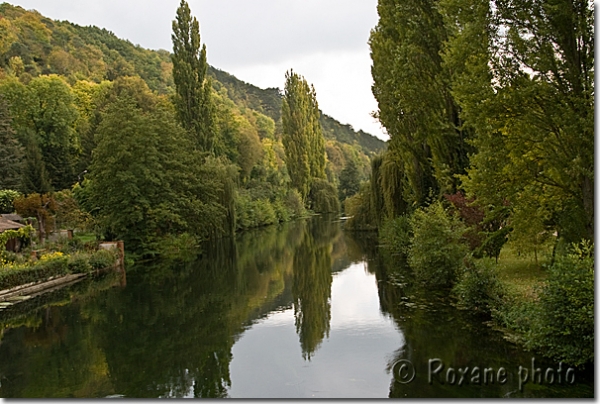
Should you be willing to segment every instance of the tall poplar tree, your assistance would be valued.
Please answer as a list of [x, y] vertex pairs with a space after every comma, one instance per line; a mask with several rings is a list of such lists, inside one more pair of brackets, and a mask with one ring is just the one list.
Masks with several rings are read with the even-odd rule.
[[305, 200], [309, 193], [314, 178], [326, 179], [325, 168], [326, 163], [325, 156], [325, 147], [323, 135], [319, 120], [320, 115], [314, 87], [310, 86], [303, 77], [290, 70], [286, 75], [286, 80], [282, 107], [283, 141], [286, 159], [286, 163], [293, 186], [297, 189]]
[[411, 205], [423, 204], [431, 192], [438, 194], [455, 192], [459, 184], [455, 174], [463, 173], [468, 161], [469, 144], [465, 141], [469, 134], [464, 131], [459, 114], [460, 110], [451, 93], [450, 73], [445, 67], [441, 55], [448, 33], [438, 6], [439, 0], [378, 0], [379, 22], [372, 32], [369, 43], [371, 48], [373, 84], [373, 93], [378, 102], [378, 118], [390, 136], [389, 150], [393, 152], [387, 159], [398, 159], [388, 167], [397, 166], [403, 170], [394, 176], [404, 177], [403, 198]]
[[199, 29], [199, 24], [196, 18], [191, 16], [191, 11], [186, 1], [182, 0], [176, 14], [176, 19], [172, 22], [173, 35], [172, 33], [173, 51], [172, 59], [173, 65], [173, 76], [176, 88], [176, 93], [174, 97], [174, 101], [181, 124], [194, 138], [199, 151], [214, 152], [216, 134], [216, 127], [213, 102], [211, 98], [211, 82], [207, 74], [208, 66], [206, 52], [206, 46], [201, 44]]

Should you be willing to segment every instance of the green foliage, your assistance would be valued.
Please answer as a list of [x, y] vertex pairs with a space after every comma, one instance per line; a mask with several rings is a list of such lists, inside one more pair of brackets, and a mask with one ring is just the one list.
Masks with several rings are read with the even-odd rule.
[[412, 232], [410, 220], [406, 214], [395, 218], [385, 221], [379, 230], [379, 237], [384, 246], [394, 254], [398, 254], [407, 255], [411, 244]]
[[292, 71], [286, 72], [286, 78], [284, 98], [282, 106], [283, 142], [285, 148], [286, 162], [293, 187], [297, 189], [305, 200], [308, 196], [313, 178], [325, 178], [325, 151], [324, 140], [319, 120], [320, 113], [318, 109], [314, 87], [309, 86], [305, 79]]
[[503, 304], [505, 300], [506, 290], [505, 286], [498, 277], [498, 269], [496, 264], [490, 259], [483, 259], [479, 260], [465, 260], [466, 265], [458, 281], [453, 289], [453, 293], [458, 297], [460, 307], [469, 310], [491, 316], [493, 312], [503, 308]]
[[310, 208], [316, 213], [338, 213], [340, 210], [340, 204], [337, 191], [335, 187], [331, 183], [324, 179], [316, 178], [312, 182], [310, 192], [308, 198], [310, 202]]
[[360, 187], [359, 172], [356, 163], [353, 159], [349, 159], [344, 168], [341, 172], [339, 178], [339, 184], [338, 188], [339, 194], [339, 198], [342, 202], [348, 197], [355, 195], [359, 191]]
[[346, 227], [351, 230], [373, 230], [377, 229], [376, 224], [374, 221], [375, 214], [375, 210], [373, 206], [372, 198], [370, 192], [370, 188], [367, 183], [363, 183], [358, 193], [351, 197], [347, 198], [344, 202], [344, 212], [349, 218]]
[[190, 153], [190, 141], [175, 121], [173, 109], [160, 99], [153, 97], [144, 84], [141, 89], [131, 88], [138, 96], [138, 100], [127, 95], [119, 96], [108, 108], [98, 129], [97, 138], [98, 142], [90, 172], [88, 208], [96, 217], [108, 237], [125, 240], [126, 247], [132, 251], [149, 253], [153, 241], [165, 234], [187, 231], [202, 238], [223, 232], [223, 219], [228, 211], [220, 202], [225, 197], [219, 193], [225, 192], [224, 184], [218, 179], [223, 177], [218, 163], [205, 164], [196, 153]]
[[[397, 172], [390, 182], [403, 177], [404, 186], [402, 196], [410, 205], [422, 206], [431, 192], [435, 194], [452, 193], [458, 186], [458, 181], [454, 175], [462, 173], [468, 164], [467, 156], [470, 148], [466, 141], [470, 134], [462, 125], [459, 116], [460, 110], [450, 90], [450, 71], [446, 69], [440, 56], [449, 33], [436, 0], [399, 2], [392, 0], [379, 0], [378, 5], [379, 20], [371, 35], [369, 42], [372, 56], [373, 93], [378, 103], [377, 117], [390, 135], [389, 150], [396, 154], [398, 166], [393, 169]], [[384, 179], [388, 174], [382, 173]]]
[[8, 189], [2, 189], [0, 192], [0, 214], [9, 214], [14, 212], [15, 210], [13, 203], [15, 199], [21, 196], [20, 192], [14, 190]]
[[86, 253], [77, 252], [68, 256], [67, 264], [68, 268], [68, 272], [73, 274], [80, 273], [87, 273], [92, 271], [92, 266], [90, 261], [90, 255]]
[[200, 49], [200, 41], [199, 24], [195, 17], [192, 18], [190, 9], [186, 1], [182, 0], [178, 9], [176, 19], [172, 24], [173, 53], [172, 57], [173, 67], [173, 77], [176, 89], [176, 93], [174, 97], [174, 102], [180, 122], [185, 129], [193, 135], [196, 147], [202, 151], [213, 152], [215, 143], [216, 130], [214, 108], [211, 98], [211, 84], [207, 76], [206, 46], [204, 44]]
[[436, 202], [425, 208], [420, 208], [414, 212], [409, 221], [413, 234], [411, 245], [408, 252], [408, 263], [414, 271], [416, 278], [426, 284], [433, 285], [449, 286], [455, 281], [468, 248], [460, 241], [466, 228], [458, 218], [449, 214], [440, 202]]
[[16, 136], [11, 124], [11, 119], [8, 106], [4, 97], [0, 96], [0, 145], [3, 145], [0, 149], [0, 189], [19, 189], [21, 185], [21, 179], [23, 167], [23, 161], [24, 151]]
[[53, 195], [56, 204], [55, 213], [55, 220], [59, 229], [73, 229], [88, 230], [93, 229], [94, 224], [91, 215], [81, 209], [73, 195], [72, 191], [68, 190], [64, 190], [59, 192], [55, 192]]
[[12, 239], [19, 239], [23, 247], [29, 244], [35, 232], [34, 228], [30, 225], [20, 228], [17, 230], [6, 230], [0, 234], [0, 265], [7, 256], [6, 245], [8, 241]]
[[[472, 141], [478, 152], [471, 157], [471, 167], [462, 181], [469, 194], [477, 198], [482, 207], [499, 207], [508, 200], [512, 206], [511, 222], [516, 236], [530, 244], [526, 249], [535, 250], [542, 241], [536, 236], [547, 230], [556, 231], [569, 242], [593, 237], [593, 203], [594, 81], [594, 15], [592, 2], [547, 1], [498, 3], [493, 9], [487, 1], [470, 2], [455, 0], [447, 2], [448, 20], [455, 26], [445, 57], [456, 73], [454, 92], [463, 110], [464, 121], [476, 130], [477, 135]], [[579, 228], [575, 233], [570, 225], [575, 222]]]
[[97, 270], [106, 269], [114, 267], [118, 258], [118, 253], [115, 248], [111, 250], [103, 249], [99, 249], [91, 254], [89, 257], [89, 264], [93, 270]]
[[45, 259], [41, 259], [33, 265], [22, 268], [16, 268], [8, 267], [0, 268], [0, 290], [8, 289], [28, 283], [46, 280], [51, 277], [67, 275], [69, 273], [68, 262], [68, 257], [61, 254], [60, 255]]
[[581, 365], [594, 362], [594, 337], [595, 333], [594, 318], [594, 244], [587, 242], [583, 242], [578, 245], [574, 244], [570, 252], [563, 256], [559, 257], [549, 269], [549, 277], [539, 296], [539, 308], [537, 314], [537, 319], [527, 337], [527, 346], [543, 351], [547, 356], [575, 365]]
[[21, 188], [23, 192], [27, 194], [34, 193], [39, 193], [44, 194], [52, 191], [52, 188], [45, 165], [40, 147], [33, 133], [28, 130], [25, 139], [25, 156], [24, 171], [22, 177], [22, 183]]
[[178, 235], [174, 235], [170, 234], [157, 241], [157, 245], [155, 248], [162, 259], [173, 260], [191, 261], [196, 259], [201, 250], [198, 240], [192, 235], [186, 232]]
[[296, 218], [302, 217], [306, 214], [305, 210], [300, 193], [295, 189], [290, 189], [285, 196], [284, 205], [290, 212], [292, 216]]

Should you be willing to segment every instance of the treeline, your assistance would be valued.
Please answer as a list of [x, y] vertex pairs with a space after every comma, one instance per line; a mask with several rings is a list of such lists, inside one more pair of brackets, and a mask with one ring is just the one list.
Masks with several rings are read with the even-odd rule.
[[[278, 89], [258, 89], [208, 65], [206, 50], [201, 44], [198, 23], [186, 3], [181, 2], [173, 27], [173, 53], [149, 51], [117, 38], [110, 31], [49, 20], [37, 13], [3, 3], [0, 7], [0, 126], [0, 173], [0, 198], [14, 200], [34, 194], [41, 205], [29, 209], [48, 219], [44, 227], [52, 228], [52, 217], [66, 216], [80, 220], [57, 220], [57, 225], [67, 225], [95, 232], [99, 237], [124, 239], [128, 250], [147, 255], [162, 254], [162, 246], [227, 235], [237, 230], [276, 223], [304, 215], [307, 208], [315, 212], [338, 211], [341, 200], [357, 191], [359, 182], [367, 178], [370, 168], [370, 156], [384, 147], [384, 143], [363, 132], [358, 133], [315, 110], [311, 112], [322, 146], [319, 150], [323, 171], [309, 178], [311, 194], [293, 184], [294, 172], [288, 166], [295, 158], [289, 147], [284, 147], [285, 136], [281, 115], [284, 96]], [[41, 202], [52, 200], [52, 194], [61, 190], [61, 204]], [[319, 122], [327, 122], [329, 129], [325, 140]], [[10, 200], [3, 213], [13, 212]], [[64, 206], [75, 211], [66, 213]]]
[[[458, 294], [473, 309], [497, 314], [500, 322], [526, 333], [531, 346], [542, 347], [550, 354], [577, 364], [593, 360], [593, 278], [593, 264], [594, 212], [594, 9], [592, 1], [565, 0], [505, 1], [428, 0], [417, 1], [378, 0], [379, 21], [370, 38], [374, 94], [379, 104], [377, 115], [390, 136], [388, 151], [372, 161], [371, 183], [363, 185], [359, 193], [346, 201], [346, 211], [353, 216], [348, 226], [355, 229], [379, 229], [381, 238], [395, 251], [406, 256], [415, 276], [425, 284], [448, 285], [459, 283]], [[508, 241], [518, 254], [534, 254], [537, 263], [539, 250], [551, 245], [553, 267], [539, 303], [517, 314], [515, 302], [507, 302], [495, 279], [494, 270], [476, 259], [486, 256], [497, 260], [503, 247]], [[558, 313], [562, 310], [577, 319], [577, 324]]]

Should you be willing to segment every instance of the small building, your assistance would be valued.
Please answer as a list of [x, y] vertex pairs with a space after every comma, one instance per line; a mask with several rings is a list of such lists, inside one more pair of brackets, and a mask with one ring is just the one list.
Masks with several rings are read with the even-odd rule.
[[17, 214], [1, 214], [0, 217], [8, 220], [14, 222], [22, 224], [26, 224], [24, 218]]
[[[26, 226], [6, 218], [7, 215], [2, 215], [0, 218], [0, 233], [3, 233], [8, 230], [17, 230]], [[21, 241], [17, 238], [12, 238], [7, 241], [6, 246], [6, 251], [18, 252], [21, 247]]]

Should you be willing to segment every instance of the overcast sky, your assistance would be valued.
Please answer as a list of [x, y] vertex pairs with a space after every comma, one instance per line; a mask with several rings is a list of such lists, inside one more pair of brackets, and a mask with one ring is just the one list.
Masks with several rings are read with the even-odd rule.
[[[371, 92], [370, 60], [368, 42], [370, 31], [377, 22], [376, 0], [188, 0], [192, 13], [199, 19], [202, 40], [207, 46], [208, 61], [212, 66], [228, 72], [245, 81], [263, 88], [270, 87], [283, 88], [285, 71], [292, 68], [315, 86], [320, 107], [326, 114], [383, 139], [387, 139], [379, 123], [369, 115], [378, 107]], [[9, 2], [27, 9], [35, 9], [45, 16], [60, 20], [67, 20], [80, 25], [94, 25], [110, 30], [118, 36], [146, 48], [171, 50], [171, 24], [180, 0], [14, 0]]]

